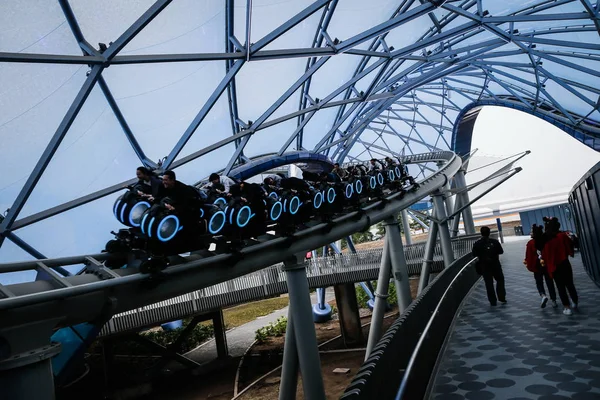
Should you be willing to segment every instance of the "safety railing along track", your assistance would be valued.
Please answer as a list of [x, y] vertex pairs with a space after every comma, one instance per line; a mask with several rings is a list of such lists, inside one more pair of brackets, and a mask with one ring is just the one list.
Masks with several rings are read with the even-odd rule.
[[[240, 304], [280, 295], [288, 291], [284, 273], [281, 269], [281, 263], [254, 273], [202, 289], [187, 294], [115, 315], [101, 330], [100, 336], [108, 336], [141, 329], [161, 323]], [[383, 248], [318, 258], [306, 262], [307, 272], [310, 288], [328, 287], [339, 284], [360, 282], [377, 279], [379, 271]], [[425, 242], [404, 246], [409, 275], [413, 276], [421, 274]], [[477, 236], [465, 236], [454, 239], [452, 243], [454, 254], [458, 258], [470, 252]], [[431, 272], [436, 273], [444, 269], [440, 244], [438, 242], [435, 249]]]
[[[147, 285], [149, 277], [129, 268], [112, 271], [105, 268], [99, 263], [108, 255], [81, 256], [58, 259], [6, 264], [0, 265], [0, 273], [41, 269], [47, 272], [53, 267], [86, 263], [86, 274], [62, 278], [56, 273], [51, 281], [37, 281], [0, 287], [0, 330], [41, 321], [54, 321], [57, 327], [69, 326], [88, 321], [106, 312], [116, 315], [143, 307], [180, 296], [199, 290], [196, 307], [214, 307], [218, 302], [220, 284], [256, 272], [311, 249], [317, 248], [369, 227], [397, 213], [442, 188], [462, 166], [461, 158], [448, 150], [404, 157], [404, 163], [426, 163], [443, 164], [438, 170], [419, 182], [418, 190], [405, 193], [393, 193], [358, 210], [341, 215], [326, 223], [320, 223], [286, 237], [275, 237], [265, 242], [246, 247], [236, 254], [220, 254], [198, 259], [191, 259], [181, 264], [170, 267], [163, 271], [164, 279], [150, 290]], [[259, 285], [250, 292], [260, 293]], [[278, 281], [273, 284], [281, 289], [282, 283]], [[255, 278], [258, 283], [261, 273]], [[366, 274], [359, 279], [366, 279]], [[236, 294], [238, 299], [244, 298]]]

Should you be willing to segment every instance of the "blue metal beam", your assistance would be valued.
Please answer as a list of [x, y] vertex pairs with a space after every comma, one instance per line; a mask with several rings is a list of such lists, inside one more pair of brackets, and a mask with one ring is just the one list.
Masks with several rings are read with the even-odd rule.
[[111, 60], [145, 27], [165, 8], [170, 4], [172, 0], [158, 0], [139, 18], [116, 40], [108, 47], [104, 54], [107, 60]]
[[147, 157], [138, 142], [125, 119], [104, 78], [101, 75], [98, 80], [98, 83], [108, 103], [122, 128], [124, 133], [137, 156], [145, 167], [155, 168], [156, 164]]
[[244, 63], [244, 60], [237, 60], [219, 84], [202, 108], [198, 113], [169, 154], [162, 166], [163, 169], [168, 169], [173, 163], [175, 159], [209, 112], [212, 108], [218, 99], [241, 68]]
[[[235, 53], [234, 36], [234, 0], [226, 0], [225, 5], [225, 49], [227, 53]], [[237, 92], [235, 82], [235, 76], [227, 87], [228, 103], [230, 114], [232, 130], [232, 134], [235, 134], [239, 132], [240, 127], [238, 123], [239, 117], [237, 99]], [[228, 73], [230, 68], [233, 66], [233, 60], [226, 60], [226, 73]], [[239, 145], [239, 141], [235, 141], [235, 146]]]
[[323, 7], [333, 0], [317, 0], [309, 6], [273, 31], [261, 39], [251, 46], [249, 54], [252, 55], [285, 33]]
[[302, 86], [304, 82], [324, 65], [328, 61], [330, 57], [323, 57], [316, 62], [285, 92], [280, 96], [278, 100], [274, 102], [272, 106], [268, 109], [250, 126], [248, 130], [250, 134], [245, 136], [229, 161], [223, 172], [223, 174], [227, 175], [240, 155], [250, 138], [251, 134], [266, 121], [266, 119], [270, 116], [297, 90]]

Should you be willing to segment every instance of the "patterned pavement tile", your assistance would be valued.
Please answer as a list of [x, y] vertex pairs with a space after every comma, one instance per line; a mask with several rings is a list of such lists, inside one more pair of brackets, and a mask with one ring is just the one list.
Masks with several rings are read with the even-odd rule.
[[505, 254], [501, 257], [506, 283], [508, 304], [494, 307], [489, 305], [482, 280], [479, 281], [460, 312], [437, 371], [430, 399], [441, 400], [463, 399], [534, 400], [569, 399], [577, 400], [600, 399], [600, 289], [589, 278], [583, 268], [579, 253], [571, 260], [580, 301], [579, 307], [572, 316], [563, 316], [560, 301], [558, 308], [553, 308], [550, 303], [542, 310], [533, 275], [522, 264], [526, 241], [504, 243]]

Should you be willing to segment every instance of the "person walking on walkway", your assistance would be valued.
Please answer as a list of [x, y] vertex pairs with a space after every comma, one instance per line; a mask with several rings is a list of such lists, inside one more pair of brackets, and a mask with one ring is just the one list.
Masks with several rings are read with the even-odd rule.
[[578, 305], [578, 295], [574, 284], [572, 267], [569, 261], [569, 256], [574, 257], [574, 251], [573, 243], [566, 233], [560, 230], [560, 223], [556, 217], [544, 219], [545, 223], [544, 246], [542, 250], [542, 258], [547, 266], [549, 274], [555, 281], [559, 296], [564, 307], [563, 314], [568, 315], [572, 315], [572, 309], [576, 309]]
[[535, 224], [531, 227], [531, 240], [527, 242], [524, 264], [529, 271], [533, 272], [536, 284], [536, 286], [541, 298], [541, 308], [545, 308], [548, 301], [544, 286], [544, 279], [548, 288], [548, 292], [552, 301], [552, 305], [555, 309], [558, 306], [556, 302], [556, 293], [553, 280], [550, 276], [547, 267], [541, 263], [541, 251], [544, 245], [543, 241], [544, 233], [543, 227]]
[[[496, 306], [498, 301], [506, 305], [506, 300], [505, 281], [499, 257], [504, 252], [502, 246], [496, 239], [490, 238], [490, 228], [485, 226], [480, 229], [481, 238], [474, 243], [472, 251], [473, 256], [478, 257], [476, 268], [478, 273], [483, 276], [486, 288], [488, 300], [492, 306]], [[496, 282], [496, 287], [494, 292], [494, 279]]]

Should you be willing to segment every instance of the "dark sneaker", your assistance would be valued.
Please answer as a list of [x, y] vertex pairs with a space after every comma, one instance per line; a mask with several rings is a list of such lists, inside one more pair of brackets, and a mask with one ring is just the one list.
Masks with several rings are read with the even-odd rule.
[[543, 308], [545, 308], [548, 302], [548, 297], [544, 296], [543, 295], [540, 307]]

